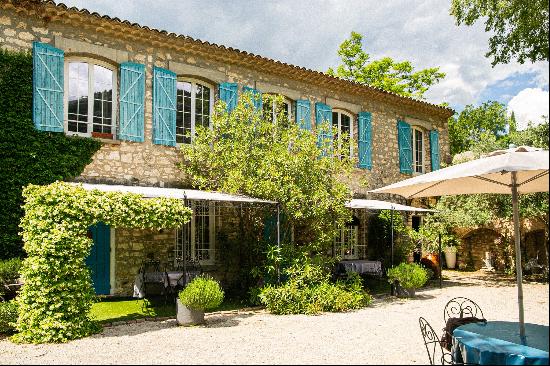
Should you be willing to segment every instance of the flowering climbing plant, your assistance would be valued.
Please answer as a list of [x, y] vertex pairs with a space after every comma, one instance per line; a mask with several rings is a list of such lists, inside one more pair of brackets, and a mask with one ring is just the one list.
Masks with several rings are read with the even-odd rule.
[[182, 200], [164, 198], [144, 199], [141, 195], [118, 192], [101, 192], [97, 190], [86, 190], [81, 186], [60, 182], [56, 182], [46, 186], [28, 185], [23, 191], [25, 214], [20, 225], [27, 257], [23, 263], [21, 272], [25, 283], [17, 300], [19, 313], [16, 325], [17, 332], [12, 339], [17, 342], [32, 343], [62, 342], [87, 336], [99, 330], [99, 325], [88, 316], [95, 297], [89, 270], [84, 261], [90, 253], [93, 242], [87, 235], [88, 228], [98, 222], [102, 222], [113, 227], [150, 228], [157, 229], [178, 227], [189, 221], [192, 213]]

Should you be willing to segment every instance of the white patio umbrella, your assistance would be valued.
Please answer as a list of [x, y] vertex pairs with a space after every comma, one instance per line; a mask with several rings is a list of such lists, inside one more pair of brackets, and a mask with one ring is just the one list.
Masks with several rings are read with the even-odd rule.
[[415, 198], [435, 196], [490, 193], [503, 194], [512, 194], [517, 280], [520, 330], [520, 336], [525, 339], [521, 259], [519, 225], [518, 194], [524, 193], [549, 192], [549, 151], [522, 146], [494, 152], [485, 157], [449, 167], [415, 177], [371, 191], [373, 193], [393, 193], [409, 198]]

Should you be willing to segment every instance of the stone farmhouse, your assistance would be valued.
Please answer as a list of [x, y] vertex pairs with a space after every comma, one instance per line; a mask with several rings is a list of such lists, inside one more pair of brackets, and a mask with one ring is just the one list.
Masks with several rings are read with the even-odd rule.
[[[207, 126], [214, 102], [221, 99], [231, 108], [240, 94], [247, 90], [264, 95], [279, 94], [284, 97], [286, 113], [304, 128], [313, 130], [319, 120], [328, 119], [342, 132], [348, 132], [353, 142], [350, 152], [359, 160], [351, 185], [355, 198], [366, 198], [368, 190], [439, 168], [440, 162], [450, 162], [447, 119], [454, 113], [451, 109], [329, 76], [325, 74], [246, 52], [159, 30], [45, 0], [3, 0], [0, 4], [0, 44], [3, 49], [32, 52], [34, 65], [33, 89], [34, 93], [33, 119], [37, 130], [101, 139], [102, 146], [76, 181], [94, 184], [182, 188], [183, 176], [176, 164], [180, 159], [178, 145], [190, 143], [196, 125]], [[204, 270], [215, 272], [221, 254], [216, 239], [222, 231], [235, 236], [233, 211], [214, 202], [197, 200], [190, 203], [195, 215], [187, 227], [172, 231], [129, 230], [100, 227], [94, 229], [96, 259], [92, 265], [96, 293], [126, 295], [131, 293], [134, 278], [144, 258], [151, 254], [166, 264], [178, 260], [185, 245], [188, 255], [199, 260]], [[357, 212], [358, 225], [342, 228], [342, 236], [336, 240], [337, 250], [351, 260], [364, 258], [368, 244], [365, 212]], [[269, 112], [271, 106], [267, 100], [263, 108]]]

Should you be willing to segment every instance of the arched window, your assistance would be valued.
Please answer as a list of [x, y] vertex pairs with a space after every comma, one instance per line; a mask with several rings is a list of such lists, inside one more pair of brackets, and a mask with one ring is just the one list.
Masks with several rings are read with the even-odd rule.
[[411, 126], [411, 134], [413, 162], [413, 172], [419, 174], [424, 173], [424, 155], [425, 157], [424, 148], [424, 133], [422, 129], [416, 126]]
[[281, 111], [282, 111], [286, 119], [288, 120], [292, 119], [292, 101], [284, 96], [283, 97], [282, 105], [277, 106], [275, 102], [276, 94], [263, 94], [262, 98], [263, 106], [263, 113], [265, 118], [273, 122], [277, 122], [277, 117]]
[[[335, 127], [337, 131], [336, 135], [335, 135], [333, 140], [338, 142], [339, 147], [341, 147], [342, 141], [342, 136], [347, 136], [346, 139], [353, 140], [353, 116], [349, 113], [342, 110], [333, 110], [332, 115], [332, 121], [333, 127]], [[350, 157], [353, 153], [353, 145], [354, 144], [350, 143]]]
[[210, 120], [213, 108], [214, 96], [214, 87], [203, 81], [191, 79], [182, 79], [177, 82], [177, 104], [176, 127], [176, 143], [191, 143], [192, 140], [196, 133], [197, 126], [210, 127]]
[[68, 58], [65, 64], [65, 131], [69, 134], [107, 138], [113, 138], [116, 134], [115, 128], [116, 124], [116, 69], [112, 65], [96, 60], [85, 58], [72, 59]]

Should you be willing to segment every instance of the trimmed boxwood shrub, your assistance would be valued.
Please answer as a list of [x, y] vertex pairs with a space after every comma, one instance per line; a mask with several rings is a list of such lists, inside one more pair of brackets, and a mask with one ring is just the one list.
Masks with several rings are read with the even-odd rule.
[[101, 147], [101, 143], [91, 138], [69, 137], [62, 133], [41, 132], [35, 129], [32, 119], [32, 55], [27, 52], [14, 52], [0, 49], [0, 162], [0, 190], [2, 194], [2, 203], [0, 207], [0, 259], [19, 257], [23, 255], [21, 238], [18, 233], [18, 225], [23, 215], [22, 206], [22, 188], [30, 183], [43, 185], [59, 180], [66, 180], [80, 175], [86, 165], [90, 163], [95, 152]]
[[419, 288], [423, 286], [428, 280], [428, 273], [426, 269], [419, 265], [415, 263], [402, 263], [397, 266], [393, 268], [388, 269], [387, 274], [388, 282], [392, 283], [399, 282], [400, 286], [404, 288]]
[[179, 298], [182, 304], [191, 309], [201, 311], [213, 309], [221, 305], [224, 297], [224, 293], [219, 283], [211, 277], [207, 275], [202, 275], [194, 278], [179, 294]]

